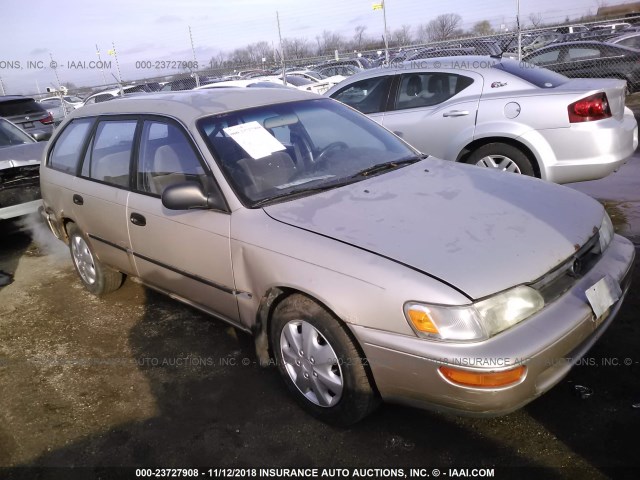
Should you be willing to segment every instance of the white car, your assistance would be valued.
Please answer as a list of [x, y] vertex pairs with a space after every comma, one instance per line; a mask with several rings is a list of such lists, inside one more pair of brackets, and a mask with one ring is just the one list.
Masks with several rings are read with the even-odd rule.
[[602, 178], [619, 168], [634, 152], [638, 144], [638, 127], [632, 111], [625, 106], [625, 81], [612, 79], [571, 79], [549, 70], [513, 60], [476, 56], [443, 57], [394, 64], [389, 68], [375, 68], [354, 75], [330, 90], [325, 94], [366, 114], [424, 153], [444, 159], [534, 176], [557, 183], [577, 182]]
[[[281, 76], [266, 76], [247, 79], [232, 80], [213, 83], [194, 88], [194, 90], [231, 87], [286, 87]], [[287, 73], [287, 86], [293, 88], [318, 94], [323, 94], [331, 88], [346, 78], [341, 76], [336, 76], [324, 79], [320, 81], [311, 81], [305, 78], [299, 76], [293, 77]]]
[[54, 105], [57, 107], [64, 107], [67, 112], [70, 112], [74, 110], [83, 106], [84, 101], [80, 98], [76, 96], [70, 95], [65, 95], [61, 97], [59, 96], [53, 96], [41, 99], [39, 102]]
[[88, 105], [96, 103], [100, 103], [114, 98], [121, 95], [123, 93], [127, 94], [128, 93], [151, 92], [150, 88], [143, 84], [141, 85], [132, 85], [121, 87], [116, 87], [98, 92], [91, 95], [85, 99], [83, 105]]

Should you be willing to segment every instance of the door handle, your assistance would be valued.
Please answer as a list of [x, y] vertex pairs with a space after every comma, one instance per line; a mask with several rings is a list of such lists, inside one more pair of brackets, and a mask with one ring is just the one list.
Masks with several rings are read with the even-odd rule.
[[401, 138], [403, 138], [403, 134], [404, 135], [402, 131], [393, 131], [393, 133], [397, 136]]
[[137, 226], [145, 226], [146, 224], [146, 220], [144, 216], [140, 214], [136, 213], [131, 213], [130, 218], [131, 223]]
[[77, 205], [83, 205], [83, 197], [77, 194], [74, 194], [72, 198], [73, 199], [73, 203]]
[[447, 112], [443, 113], [443, 117], [457, 117], [469, 115], [469, 111], [465, 110], [452, 110]]

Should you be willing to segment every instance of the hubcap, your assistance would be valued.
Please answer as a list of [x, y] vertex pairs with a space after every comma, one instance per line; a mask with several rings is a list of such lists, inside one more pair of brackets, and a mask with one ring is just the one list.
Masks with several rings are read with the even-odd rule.
[[476, 164], [478, 166], [497, 169], [502, 171], [506, 171], [519, 174], [521, 173], [520, 169], [516, 163], [508, 157], [501, 155], [488, 155], [479, 160]]
[[301, 320], [294, 320], [287, 323], [281, 333], [280, 343], [282, 360], [291, 379], [298, 389], [310, 402], [322, 407], [332, 407], [340, 400], [343, 389], [343, 379], [338, 357], [333, 349], [324, 336], [308, 322]]
[[78, 234], [72, 237], [71, 246], [73, 260], [82, 279], [85, 283], [91, 285], [96, 282], [96, 272], [94, 260], [86, 242]]

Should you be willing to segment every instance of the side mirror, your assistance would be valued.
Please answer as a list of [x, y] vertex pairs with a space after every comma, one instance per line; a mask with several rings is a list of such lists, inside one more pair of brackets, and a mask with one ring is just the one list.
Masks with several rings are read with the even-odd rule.
[[206, 195], [199, 183], [195, 182], [184, 182], [168, 186], [164, 191], [161, 198], [163, 206], [168, 209], [173, 210], [210, 209], [226, 210], [226, 206], [219, 192], [213, 195]]

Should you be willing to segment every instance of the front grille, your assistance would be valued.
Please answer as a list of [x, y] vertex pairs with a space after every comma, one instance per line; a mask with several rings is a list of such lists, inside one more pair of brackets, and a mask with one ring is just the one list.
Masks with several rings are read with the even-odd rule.
[[560, 265], [530, 286], [537, 290], [544, 298], [545, 304], [549, 304], [558, 298], [573, 286], [577, 280], [581, 278], [590, 271], [600, 258], [602, 254], [600, 250], [599, 233], [596, 232], [577, 252], [566, 260]]
[[0, 208], [8, 207], [21, 204], [41, 198], [39, 180], [39, 165], [22, 167], [0, 170]]

